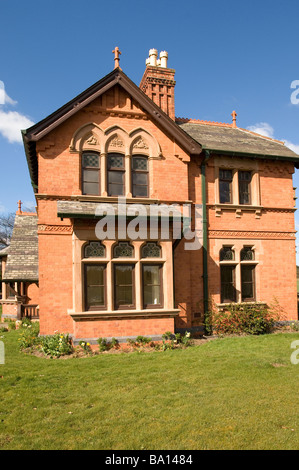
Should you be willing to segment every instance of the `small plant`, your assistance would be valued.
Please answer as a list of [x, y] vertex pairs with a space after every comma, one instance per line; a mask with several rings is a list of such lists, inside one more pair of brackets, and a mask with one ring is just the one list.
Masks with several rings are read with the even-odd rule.
[[87, 354], [91, 352], [91, 350], [90, 343], [85, 341], [81, 341], [80, 340], [79, 345], [82, 349], [83, 351], [87, 353]]
[[111, 343], [110, 344], [111, 348], [113, 348], [118, 349], [119, 347], [119, 341], [115, 338], [114, 337], [111, 339]]
[[108, 339], [102, 338], [100, 337], [97, 341], [98, 343], [100, 352], [101, 352], [109, 350], [109, 344], [107, 340]]
[[28, 318], [27, 317], [23, 317], [21, 320], [21, 325], [20, 325], [22, 328], [26, 328], [32, 325], [32, 321]]
[[299, 323], [297, 320], [296, 322], [292, 322], [290, 325], [290, 329], [293, 331], [299, 331]]
[[169, 340], [172, 340], [174, 338], [174, 334], [172, 332], [168, 331], [166, 332], [162, 335], [162, 339], [167, 340], [165, 341]]
[[151, 342], [152, 340], [151, 338], [140, 335], [136, 337], [136, 343], [140, 345], [145, 345]]
[[74, 351], [68, 334], [55, 333], [57, 334], [45, 336], [39, 338], [39, 345], [44, 354], [52, 358], [70, 354]]
[[184, 335], [183, 336], [181, 335], [179, 342], [186, 347], [190, 346], [190, 345], [192, 341], [191, 337], [191, 333], [187, 331], [186, 331]]
[[0, 327], [0, 333], [8, 332], [8, 328], [6, 327]]
[[16, 330], [16, 322], [14, 321], [10, 321], [8, 324], [8, 329], [11, 330]]
[[39, 343], [39, 337], [38, 339], [39, 331], [39, 323], [37, 322], [33, 323], [29, 322], [31, 323], [25, 323], [26, 326], [20, 328], [20, 335], [18, 339], [19, 343], [19, 346], [21, 350], [28, 349], [38, 345]]

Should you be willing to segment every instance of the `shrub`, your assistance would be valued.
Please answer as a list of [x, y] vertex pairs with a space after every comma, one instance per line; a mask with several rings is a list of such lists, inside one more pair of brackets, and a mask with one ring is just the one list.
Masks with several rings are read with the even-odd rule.
[[115, 348], [118, 349], [119, 347], [119, 341], [117, 339], [113, 337], [110, 344], [111, 348]]
[[97, 341], [99, 345], [99, 349], [101, 352], [109, 350], [113, 348], [118, 349], [119, 347], [119, 341], [115, 338], [113, 337], [109, 343], [106, 338], [102, 338], [100, 337]]
[[165, 350], [174, 349], [178, 347], [186, 347], [190, 346], [192, 342], [191, 337], [191, 333], [186, 331], [184, 335], [183, 335], [179, 333], [174, 334], [171, 332], [165, 332], [162, 336], [162, 345], [157, 345], [156, 349], [160, 350], [165, 351]]
[[144, 345], [149, 343], [153, 340], [151, 338], [140, 335], [136, 337], [136, 343], [140, 345]]
[[51, 357], [51, 358], [55, 357], [59, 357], [63, 355], [67, 355], [73, 353], [73, 348], [68, 334], [55, 333], [57, 334], [45, 336], [39, 338], [39, 345], [44, 354]]
[[29, 348], [31, 348], [34, 346], [38, 345], [39, 341], [38, 334], [39, 336], [39, 323], [37, 322], [32, 323], [29, 319], [29, 322], [24, 323], [20, 329], [20, 335], [18, 340], [19, 342], [19, 346], [21, 350]]
[[107, 340], [107, 339], [99, 337], [97, 341], [99, 346], [99, 350], [102, 352], [108, 350], [109, 348], [109, 344]]
[[218, 335], [237, 334], [249, 334], [256, 335], [270, 333], [273, 329], [275, 322], [280, 319], [280, 315], [277, 310], [272, 309], [263, 304], [252, 304], [248, 305], [244, 304], [231, 304], [220, 310], [213, 308], [206, 317], [205, 326], [206, 334], [210, 334], [214, 333]]

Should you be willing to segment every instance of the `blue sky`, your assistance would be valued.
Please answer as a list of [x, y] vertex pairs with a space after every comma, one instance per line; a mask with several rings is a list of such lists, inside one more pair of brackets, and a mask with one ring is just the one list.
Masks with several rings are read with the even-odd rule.
[[[253, 0], [249, 2], [232, 0], [197, 0], [148, 2], [141, 0], [104, 1], [98, 0], [50, 0], [0, 0], [0, 79], [4, 84], [6, 95], [5, 104], [0, 105], [0, 149], [1, 167], [0, 212], [15, 211], [19, 198], [28, 206], [34, 206], [34, 198], [19, 130], [39, 121], [111, 71], [114, 65], [112, 50], [117, 44], [121, 51], [121, 68], [138, 85], [141, 79], [149, 49], [167, 50], [169, 55], [168, 66], [176, 69], [176, 116], [227, 122], [231, 122], [231, 113], [234, 109], [238, 112], [237, 123], [240, 127], [257, 129], [277, 139], [286, 141], [299, 154], [299, 104], [291, 104], [291, 83], [299, 78], [299, 30], [298, 26], [299, 0]], [[294, 177], [294, 186], [299, 187], [298, 169]], [[299, 230], [299, 213], [295, 220]]]

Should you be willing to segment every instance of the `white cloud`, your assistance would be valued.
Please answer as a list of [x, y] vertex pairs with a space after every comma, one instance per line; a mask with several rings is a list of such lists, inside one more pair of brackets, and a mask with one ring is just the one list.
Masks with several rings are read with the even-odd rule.
[[274, 131], [273, 127], [269, 124], [265, 122], [261, 122], [251, 126], [247, 127], [247, 129], [251, 131], [262, 135], [267, 137], [274, 138]]
[[13, 105], [13, 106], [17, 104], [17, 101], [13, 100], [6, 92], [5, 90], [4, 92], [4, 104], [6, 104]]
[[284, 141], [286, 146], [296, 153], [299, 154], [299, 146], [298, 144], [294, 144], [291, 142], [286, 140]]
[[34, 124], [30, 119], [18, 112], [14, 111], [4, 111], [0, 109], [0, 133], [11, 143], [22, 143], [21, 130], [30, 127]]
[[[249, 130], [255, 132], [264, 136], [269, 137], [274, 139], [274, 130], [272, 126], [268, 123], [264, 122], [259, 122], [261, 123], [256, 123], [255, 125], [249, 126], [246, 128]], [[299, 144], [295, 144], [287, 140], [282, 139], [278, 139], [284, 142], [286, 146], [296, 153], [299, 154]]]

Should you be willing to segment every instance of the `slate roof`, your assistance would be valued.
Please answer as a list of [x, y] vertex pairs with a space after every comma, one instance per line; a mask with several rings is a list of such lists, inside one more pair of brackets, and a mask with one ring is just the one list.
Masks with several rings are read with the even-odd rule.
[[208, 149], [217, 153], [243, 154], [251, 154], [252, 156], [268, 158], [277, 157], [280, 159], [295, 161], [299, 162], [299, 156], [279, 141], [274, 140], [241, 128], [234, 128], [230, 125], [223, 125], [214, 123], [206, 124], [198, 122], [184, 122], [177, 120], [178, 126], [191, 136], [195, 140], [202, 145], [203, 149]]
[[38, 247], [37, 224], [37, 214], [33, 215], [16, 215], [11, 242], [9, 247], [7, 261], [3, 278], [4, 281], [38, 281]]

